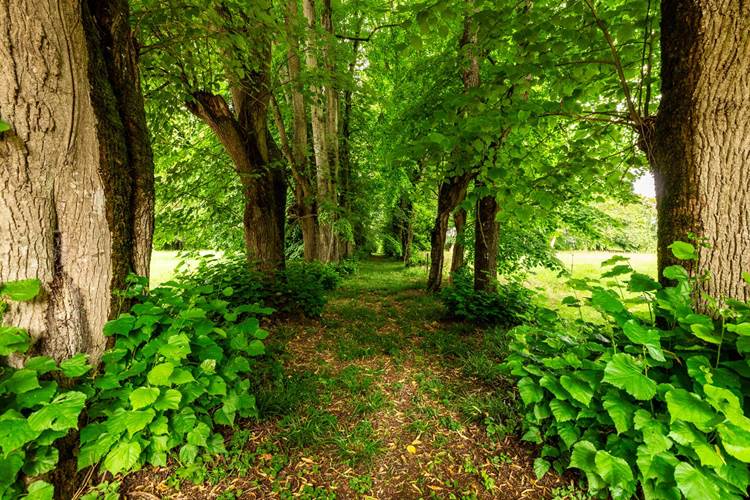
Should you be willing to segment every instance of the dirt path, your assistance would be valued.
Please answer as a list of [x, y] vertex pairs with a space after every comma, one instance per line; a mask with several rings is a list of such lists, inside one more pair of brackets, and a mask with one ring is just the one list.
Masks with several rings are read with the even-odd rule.
[[278, 324], [271, 328], [284, 372], [256, 395], [263, 418], [227, 435], [228, 456], [202, 460], [191, 466], [144, 470], [125, 479], [121, 491], [131, 498], [171, 497], [176, 498], [484, 498], [503, 499], [563, 497], [564, 480], [549, 473], [541, 482], [535, 479], [528, 445], [517, 440], [519, 406], [515, 395], [496, 368], [504, 347], [503, 332], [478, 330], [468, 325], [441, 321], [443, 313], [438, 299], [423, 292], [423, 269], [404, 270], [398, 262], [369, 261], [362, 264], [360, 272], [333, 293], [320, 320]]

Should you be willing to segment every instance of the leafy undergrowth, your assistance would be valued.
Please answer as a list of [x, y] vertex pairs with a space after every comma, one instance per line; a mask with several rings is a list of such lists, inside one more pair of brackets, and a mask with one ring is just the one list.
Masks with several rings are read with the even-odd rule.
[[[320, 320], [308, 320], [276, 324], [266, 344], [278, 352], [284, 371], [256, 393], [260, 420], [248, 420], [225, 438], [227, 453], [218, 457], [200, 457], [190, 466], [182, 466], [176, 456], [167, 467], [145, 469], [123, 478], [118, 491], [127, 497], [218, 498], [430, 498], [577, 498], [570, 479], [548, 474], [538, 482], [532, 468], [534, 451], [515, 437], [520, 429], [521, 404], [517, 395], [497, 367], [507, 343], [503, 330], [477, 330], [465, 324], [442, 321], [444, 312], [437, 298], [423, 292], [423, 270], [406, 269], [397, 262], [374, 260], [363, 263], [360, 272], [332, 294]], [[118, 487], [101, 477], [98, 481], [101, 498]]]

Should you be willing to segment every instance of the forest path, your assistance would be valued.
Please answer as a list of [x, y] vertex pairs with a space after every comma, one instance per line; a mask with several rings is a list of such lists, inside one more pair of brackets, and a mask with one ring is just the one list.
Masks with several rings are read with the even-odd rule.
[[189, 466], [144, 471], [125, 479], [122, 492], [132, 497], [152, 498], [144, 495], [183, 498], [401, 498], [482, 498], [505, 499], [561, 497], [568, 488], [562, 479], [550, 473], [540, 482], [534, 476], [529, 446], [514, 437], [521, 411], [515, 395], [496, 368], [505, 347], [505, 338], [501, 331], [478, 329], [468, 324], [443, 321], [443, 310], [438, 298], [424, 291], [424, 268], [406, 268], [399, 262], [382, 259], [362, 261], [359, 272], [332, 292], [321, 319], [279, 323], [270, 328], [274, 342], [269, 346], [280, 358], [285, 374], [257, 395], [262, 418], [227, 437], [228, 455]]

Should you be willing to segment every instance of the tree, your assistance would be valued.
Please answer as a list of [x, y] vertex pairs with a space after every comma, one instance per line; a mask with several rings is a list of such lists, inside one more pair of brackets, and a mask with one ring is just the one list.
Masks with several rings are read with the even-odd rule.
[[183, 106], [210, 127], [231, 158], [243, 190], [245, 201], [243, 221], [246, 251], [249, 261], [260, 270], [270, 273], [285, 266], [284, 244], [287, 182], [282, 153], [267, 128], [270, 115], [272, 39], [277, 30], [276, 22], [268, 13], [272, 5], [270, 0], [255, 2], [250, 6], [219, 3], [206, 10], [203, 2], [175, 0], [167, 3], [142, 0], [136, 16], [143, 30], [145, 67], [153, 98], [163, 102], [162, 112], [173, 113]]
[[703, 291], [714, 297], [728, 297], [740, 300], [750, 300], [750, 288], [742, 281], [742, 272], [750, 272], [750, 76], [750, 4], [737, 1], [702, 1], [664, 0], [662, 4], [661, 35], [662, 98], [653, 131], [647, 129], [645, 140], [656, 179], [658, 223], [658, 261], [660, 273], [675, 261], [669, 247], [674, 240], [684, 240], [688, 232], [706, 240], [709, 246], [699, 249], [699, 258], [694, 270], [699, 274], [710, 273], [710, 279], [702, 285]]
[[37, 342], [34, 351], [59, 360], [80, 352], [89, 353], [96, 362], [107, 343], [102, 331], [105, 322], [120, 312], [121, 300], [114, 292], [123, 288], [129, 271], [148, 276], [153, 226], [153, 160], [147, 132], [134, 42], [128, 22], [128, 3], [124, 0], [103, 3], [69, 0], [62, 2], [3, 0], [0, 29], [0, 109], [9, 129], [0, 134], [3, 190], [0, 195], [0, 282], [22, 279], [39, 279], [45, 292], [34, 302], [12, 306], [3, 320], [28, 329]]

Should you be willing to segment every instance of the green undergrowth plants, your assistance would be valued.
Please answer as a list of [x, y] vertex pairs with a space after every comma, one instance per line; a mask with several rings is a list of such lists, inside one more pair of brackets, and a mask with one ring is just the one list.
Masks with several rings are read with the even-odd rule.
[[[32, 339], [26, 330], [12, 326], [0, 326], [0, 356], [4, 357], [0, 365], [0, 490], [0, 498], [19, 498], [26, 492], [27, 498], [42, 499], [52, 499], [54, 492], [53, 486], [44, 480], [45, 475], [57, 466], [59, 453], [55, 443], [77, 427], [80, 414], [86, 402], [86, 394], [77, 390], [64, 388], [91, 370], [85, 355], [80, 354], [58, 364], [51, 358], [44, 356], [36, 356], [25, 359], [22, 367], [11, 366], [7, 357], [16, 357], [17, 362], [32, 346]], [[9, 306], [8, 302], [32, 301], [41, 293], [41, 283], [37, 280], [23, 280], [4, 283], [0, 288], [0, 311], [5, 312]]]
[[[750, 306], [734, 300], [716, 301], [699, 294], [697, 284], [703, 277], [691, 276], [682, 265], [667, 266], [663, 274], [673, 285], [664, 287], [647, 275], [634, 272], [625, 258], [615, 257], [604, 262], [602, 279], [572, 280], [572, 288], [590, 295], [584, 302], [571, 296], [564, 301], [572, 307], [593, 307], [607, 320], [603, 325], [581, 321], [544, 323], [514, 328], [510, 354], [503, 367], [516, 378], [518, 390], [526, 407], [524, 440], [539, 444], [542, 452], [533, 465], [538, 476], [542, 476], [550, 469], [578, 468], [586, 476], [590, 493], [599, 497], [626, 498], [727, 500], [746, 498], [750, 479], [750, 422], [747, 397], [750, 392]], [[671, 248], [677, 259], [696, 260], [698, 255], [692, 244], [677, 241]], [[648, 313], [632, 312], [646, 306]], [[705, 305], [696, 309], [695, 302]]]
[[514, 326], [532, 321], [543, 312], [535, 304], [535, 292], [525, 287], [520, 279], [512, 278], [504, 282], [496, 283], [496, 291], [478, 291], [474, 290], [472, 274], [465, 266], [452, 273], [452, 283], [441, 291], [440, 298], [446, 308], [448, 317], [454, 319], [487, 325], [495, 325]]
[[[350, 276], [356, 272], [356, 261], [345, 261], [335, 264], [326, 264], [318, 262], [305, 262], [297, 260], [288, 262], [285, 269], [271, 276], [252, 270], [245, 256], [239, 253], [231, 253], [220, 257], [213, 255], [198, 256], [196, 266], [185, 266], [176, 281], [197, 287], [205, 285], [211, 285], [216, 296], [235, 305], [260, 303], [274, 308], [277, 313], [294, 314], [302, 314], [309, 317], [319, 317], [326, 303], [326, 293], [336, 288], [344, 277]], [[221, 296], [222, 292], [228, 289], [232, 291], [228, 298]]]
[[225, 288], [221, 292], [222, 299], [217, 298], [212, 285], [195, 287], [190, 284], [171, 282], [152, 290], [147, 290], [145, 279], [133, 277], [126, 296], [135, 302], [129, 312], [106, 324], [104, 333], [114, 338], [114, 346], [103, 355], [99, 373], [80, 388], [88, 396], [87, 423], [80, 431], [79, 469], [99, 464], [112, 475], [137, 469], [146, 464], [165, 467], [169, 451], [177, 450], [180, 464], [192, 464], [199, 454], [217, 454], [225, 451], [223, 435], [216, 431], [225, 426], [234, 426], [238, 419], [258, 416], [250, 379], [266, 350], [263, 341], [268, 334], [260, 325], [259, 318], [273, 311], [255, 304], [231, 305], [233, 290]]

